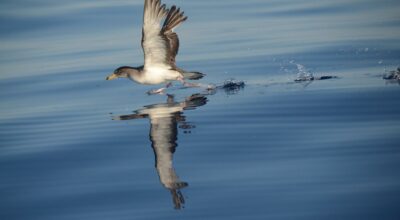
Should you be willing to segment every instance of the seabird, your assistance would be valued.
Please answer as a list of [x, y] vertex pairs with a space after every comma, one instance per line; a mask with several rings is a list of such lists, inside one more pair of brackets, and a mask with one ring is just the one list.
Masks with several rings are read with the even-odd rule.
[[[141, 44], [144, 52], [144, 65], [137, 67], [123, 66], [118, 68], [110, 75], [105, 79], [110, 80], [118, 78], [128, 78], [140, 84], [151, 85], [166, 83], [165, 87], [155, 90], [149, 91], [149, 94], [163, 93], [164, 90], [170, 86], [172, 81], [179, 81], [186, 86], [194, 86], [196, 85], [185, 81], [186, 79], [195, 80], [202, 78], [204, 74], [197, 72], [192, 72], [181, 69], [176, 66], [175, 58], [178, 53], [179, 47], [179, 40], [178, 35], [173, 31], [188, 18], [174, 4], [171, 8], [167, 9], [165, 4], [161, 5], [160, 0], [145, 0], [144, 5], [142, 36]], [[162, 26], [160, 23], [164, 21]]]

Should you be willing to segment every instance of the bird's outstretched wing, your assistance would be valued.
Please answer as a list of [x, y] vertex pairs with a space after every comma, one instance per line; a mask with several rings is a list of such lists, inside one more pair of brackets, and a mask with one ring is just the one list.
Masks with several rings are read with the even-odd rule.
[[[175, 28], [187, 19], [183, 12], [180, 12], [180, 9], [173, 5], [170, 9], [166, 9], [165, 3], [162, 6], [160, 0], [145, 0], [143, 21], [142, 38], [142, 46], [145, 58], [145, 68], [149, 66], [167, 66], [172, 68], [176, 68], [175, 63], [175, 58], [179, 49], [179, 40], [177, 34], [172, 30]], [[163, 25], [161, 26], [162, 19], [165, 19]]]

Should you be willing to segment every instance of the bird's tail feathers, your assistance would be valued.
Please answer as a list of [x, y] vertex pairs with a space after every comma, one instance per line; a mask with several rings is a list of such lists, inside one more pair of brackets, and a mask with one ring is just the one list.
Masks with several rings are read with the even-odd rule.
[[193, 80], [198, 80], [204, 77], [205, 75], [205, 74], [198, 72], [183, 72], [184, 79]]

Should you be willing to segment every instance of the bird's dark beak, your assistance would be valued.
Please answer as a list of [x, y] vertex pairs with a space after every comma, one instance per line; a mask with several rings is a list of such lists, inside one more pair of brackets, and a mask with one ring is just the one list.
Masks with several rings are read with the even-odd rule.
[[107, 80], [112, 80], [118, 78], [118, 76], [117, 75], [113, 73], [114, 74], [109, 75], [106, 79]]

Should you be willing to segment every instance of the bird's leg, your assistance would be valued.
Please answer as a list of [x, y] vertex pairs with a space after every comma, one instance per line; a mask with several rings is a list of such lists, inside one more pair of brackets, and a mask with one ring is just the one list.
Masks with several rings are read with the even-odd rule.
[[160, 94], [160, 95], [164, 94], [164, 92], [166, 88], [162, 88], [155, 90], [151, 90], [146, 93], [149, 95]]
[[215, 85], [211, 84], [207, 84], [193, 83], [186, 82], [181, 76], [179, 79], [178, 77], [178, 81], [180, 81], [183, 85], [185, 87], [199, 87], [204, 88], [208, 91], [212, 91], [216, 89], [217, 87]]
[[166, 88], [159, 88], [161, 89], [151, 90], [147, 92], [149, 95], [160, 94], [160, 95], [164, 94], [164, 92]]
[[168, 82], [170, 83], [167, 83], [165, 87], [155, 90], [151, 90], [147, 92], [149, 95], [158, 94], [163, 95], [165, 90], [170, 87], [172, 86], [172, 82]]
[[174, 99], [174, 95], [167, 94], [167, 104], [173, 104], [175, 102]]
[[186, 82], [183, 77], [179, 77], [178, 80], [184, 85], [182, 86], [189, 87], [201, 87], [201, 85], [199, 84], [194, 83]]

